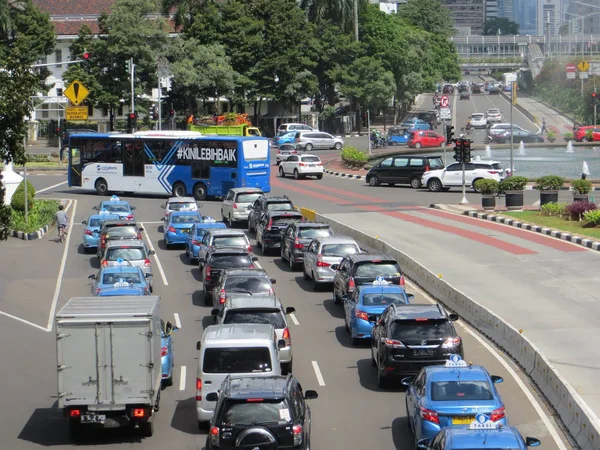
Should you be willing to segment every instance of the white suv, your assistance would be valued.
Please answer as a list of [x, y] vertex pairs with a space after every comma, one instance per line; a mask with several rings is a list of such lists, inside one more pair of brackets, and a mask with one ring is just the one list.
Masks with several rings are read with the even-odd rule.
[[[453, 187], [462, 187], [462, 163], [453, 163], [443, 169], [435, 170], [424, 173], [421, 180], [422, 185], [426, 186], [431, 192], [437, 192], [442, 190], [446, 191]], [[493, 179], [500, 182], [503, 174], [503, 170], [500, 163], [496, 161], [482, 161], [480, 160], [465, 164], [465, 175], [466, 185], [474, 188], [474, 183], [480, 179]]]
[[283, 178], [287, 175], [293, 175], [296, 180], [307, 176], [316, 176], [317, 179], [322, 179], [324, 170], [323, 165], [319, 157], [315, 155], [305, 153], [300, 155], [292, 155], [280, 163], [279, 168], [279, 175]]

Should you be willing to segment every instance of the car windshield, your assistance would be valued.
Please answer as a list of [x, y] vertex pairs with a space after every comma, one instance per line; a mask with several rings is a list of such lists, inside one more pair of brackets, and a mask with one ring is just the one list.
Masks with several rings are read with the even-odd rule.
[[125, 247], [121, 248], [116, 248], [108, 249], [106, 256], [107, 261], [116, 261], [120, 259], [132, 261], [133, 260], [141, 260], [145, 259], [145, 253], [143, 249], [139, 247]]
[[241, 203], [253, 203], [256, 199], [262, 195], [261, 193], [241, 193], [239, 194], [238, 194], [235, 200], [236, 202]]
[[129, 212], [130, 210], [128, 206], [123, 204], [115, 204], [105, 203], [104, 205], [103, 203], [101, 210], [104, 209], [109, 211], [110, 212]]
[[172, 217], [172, 223], [177, 224], [188, 224], [198, 222], [201, 220], [199, 215], [178, 215]]
[[289, 211], [294, 210], [292, 203], [287, 202], [284, 202], [280, 203], [268, 203], [267, 205], [267, 209], [268, 211], [279, 210]]
[[444, 168], [444, 164], [441, 158], [430, 158], [429, 161], [429, 165], [431, 170], [439, 169], [443, 169]]
[[314, 156], [306, 156], [302, 157], [302, 162], [316, 163], [320, 162], [320, 159], [318, 157]]
[[259, 402], [255, 401], [250, 402], [246, 401], [228, 401], [228, 405], [224, 408], [226, 412], [223, 415], [222, 423], [231, 426], [249, 426], [255, 424], [279, 424], [284, 425], [292, 422], [290, 411], [285, 400], [268, 400], [266, 399]]
[[493, 395], [489, 384], [486, 380], [476, 381], [470, 381], [447, 381], [433, 382], [431, 394], [433, 401], [461, 401], [484, 400], [493, 400]]
[[311, 239], [330, 236], [332, 234], [330, 228], [303, 228], [299, 230], [299, 236], [297, 237], [301, 238], [306, 239], [310, 238]]
[[280, 310], [266, 309], [261, 310], [261, 309], [235, 310], [236, 309], [227, 311], [222, 324], [268, 324], [272, 325], [277, 329], [282, 329], [286, 327], [285, 319], [284, 319], [283, 314]]
[[172, 203], [168, 203], [168, 210], [172, 211], [189, 210], [193, 210], [197, 209], [197, 206], [195, 202], [174, 202]]
[[249, 245], [248, 239], [244, 236], [216, 236], [213, 238], [212, 247], [245, 247]]
[[384, 306], [392, 304], [405, 304], [406, 300], [403, 294], [399, 293], [375, 293], [371, 294], [364, 294], [362, 301], [364, 306]]
[[203, 364], [203, 372], [208, 373], [222, 373], [226, 374], [233, 373], [259, 373], [272, 371], [270, 352], [268, 347], [236, 347], [232, 348], [226, 347], [220, 347], [218, 348], [208, 348], [205, 350]]
[[366, 277], [389, 276], [401, 276], [400, 269], [396, 264], [385, 262], [378, 263], [372, 262], [369, 262], [358, 265], [355, 274], [356, 277]]
[[212, 268], [220, 269], [229, 268], [248, 267], [253, 264], [250, 256], [246, 255], [213, 255], [210, 259], [207, 265], [208, 265]]
[[107, 227], [106, 233], [108, 238], [115, 237], [138, 237], [138, 232], [136, 226], [128, 225], [123, 225], [119, 226], [115, 226]]
[[261, 276], [235, 276], [226, 278], [224, 289], [228, 292], [249, 292], [253, 294], [260, 293], [269, 292], [272, 288], [270, 281], [267, 277]]
[[454, 335], [455, 334], [450, 324], [447, 320], [428, 320], [424, 321], [408, 320], [398, 320], [393, 322], [391, 329], [391, 333], [392, 339], [401, 340], [414, 340], [429, 339], [446, 338]]
[[140, 278], [139, 273], [131, 272], [125, 273], [114, 273], [104, 274], [102, 280], [102, 284], [114, 284], [121, 281], [121, 280], [128, 283], [134, 283], [134, 284], [142, 282]]
[[331, 256], [344, 257], [350, 254], [360, 253], [360, 250], [357, 245], [353, 244], [326, 244], [322, 246], [321, 251], [321, 255]]

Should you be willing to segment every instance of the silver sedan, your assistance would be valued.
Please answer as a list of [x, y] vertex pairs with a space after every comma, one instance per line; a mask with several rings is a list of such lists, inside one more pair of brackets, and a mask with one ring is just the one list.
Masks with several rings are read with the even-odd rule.
[[312, 280], [312, 287], [316, 292], [320, 285], [333, 282], [335, 272], [331, 269], [331, 265], [335, 264], [339, 264], [344, 257], [350, 254], [361, 253], [361, 250], [357, 242], [352, 238], [344, 236], [331, 236], [327, 237], [317, 238], [313, 240], [304, 254], [303, 264], [304, 280]]

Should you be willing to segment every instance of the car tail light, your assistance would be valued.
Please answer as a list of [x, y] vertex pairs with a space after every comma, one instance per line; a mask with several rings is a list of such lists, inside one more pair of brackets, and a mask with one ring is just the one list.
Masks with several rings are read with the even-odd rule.
[[142, 240], [142, 238], [141, 233], [138, 233], [137, 236], [137, 240]]
[[324, 263], [322, 254], [318, 254], [317, 257], [317, 264], [316, 262], [317, 267], [329, 267], [330, 265], [330, 263], [325, 262]]
[[205, 281], [207, 281], [211, 280], [211, 266], [206, 266], [205, 271]]
[[268, 295], [274, 295], [274, 291], [271, 287], [268, 291]]
[[306, 164], [301, 162], [300, 161], [299, 166], [303, 167], [304, 166], [309, 166]]
[[176, 230], [173, 226], [169, 226], [168, 229], [169, 232], [175, 233], [176, 231]]
[[295, 425], [291, 428], [293, 429], [294, 442], [294, 446], [297, 446], [302, 444], [303, 436], [303, 429], [301, 425]]
[[98, 295], [100, 294], [102, 289], [100, 288], [95, 288], [95, 294]]
[[252, 252], [252, 246], [250, 244], [247, 246], [247, 250], [250, 252]]
[[299, 239], [297, 238], [295, 238], [294, 244], [294, 248], [297, 249], [301, 249], [303, 248], [303, 244], [299, 242]]
[[232, 207], [233, 209], [237, 209], [238, 208], [237, 203], [233, 203]]
[[161, 347], [161, 357], [163, 357], [167, 355], [168, 353], [168, 347]]
[[295, 150], [294, 150], [290, 152], [292, 153], [290, 154], [295, 154], [299, 153]]
[[69, 412], [70, 417], [79, 417], [81, 414], [81, 410], [77, 409], [71, 409]]
[[401, 286], [405, 286], [405, 279], [403, 275], [400, 276], [399, 285]]
[[134, 408], [133, 411], [133, 417], [137, 418], [141, 418], [145, 417], [146, 413], [145, 409], [143, 408]]
[[102, 262], [102, 266], [107, 267], [108, 265], [108, 260], [103, 260]]
[[199, 378], [197, 378], [196, 383], [196, 395], [195, 397], [196, 401], [202, 401], [202, 380]]
[[92, 236], [93, 234], [91, 230], [86, 229], [85, 231], [85, 235]]
[[406, 348], [406, 346], [400, 341], [392, 339], [385, 339], [384, 342], [386, 347], [391, 348]]
[[225, 303], [226, 299], [226, 291], [223, 289], [221, 289], [219, 297], [219, 302], [222, 306]]
[[144, 261], [144, 266], [146, 267], [150, 267], [151, 264], [150, 259], [146, 258]]
[[356, 285], [353, 277], [351, 277], [348, 282], [348, 292], [353, 292], [355, 289]]
[[421, 406], [419, 407], [420, 411], [420, 415], [423, 420], [434, 423], [439, 424], [439, 418], [437, 412], [427, 409]]
[[149, 288], [145, 287], [144, 290], [144, 294], [146, 295], [150, 295], [150, 291]]
[[290, 329], [286, 327], [283, 332], [282, 340], [283, 338], [285, 341], [286, 347], [289, 347], [291, 344], [291, 335], [289, 330]]
[[493, 410], [490, 416], [490, 420], [495, 422], [505, 418], [506, 414], [505, 413], [505, 407], [503, 406], [494, 410]]
[[271, 220], [270, 218], [267, 226], [266, 229], [267, 231], [271, 231], [271, 229], [273, 222], [272, 217]]
[[493, 174], [498, 174], [501, 172], [494, 170], [490, 171], [488, 171], [488, 173]]
[[356, 318], [368, 321], [368, 314], [365, 312], [357, 309], [356, 308], [355, 313]]
[[201, 244], [201, 242], [196, 240], [192, 239], [192, 245], [200, 246]]
[[430, 171], [430, 167], [429, 166], [425, 166], [425, 172], [426, 172]]
[[449, 338], [442, 344], [442, 348], [452, 348], [461, 344], [461, 338], [459, 337], [452, 337], [454, 338]]
[[209, 432], [211, 444], [214, 447], [218, 447], [219, 445], [220, 430], [217, 426], [212, 426]]
[[133, 214], [129, 214], [128, 216], [127, 214], [126, 220], [132, 220], [134, 219], [134, 215]]

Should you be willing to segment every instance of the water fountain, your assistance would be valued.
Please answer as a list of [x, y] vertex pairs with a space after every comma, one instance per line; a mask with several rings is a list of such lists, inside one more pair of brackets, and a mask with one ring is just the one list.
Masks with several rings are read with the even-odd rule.
[[491, 153], [491, 149], [490, 145], [486, 145], [485, 149], [486, 155], [486, 157], [491, 158], [492, 154]]
[[523, 141], [520, 141], [519, 148], [519, 155], [524, 156], [522, 155], [526, 155], [525, 146]]
[[566, 153], [574, 153], [572, 141], [569, 141], [567, 145], [567, 148]]

